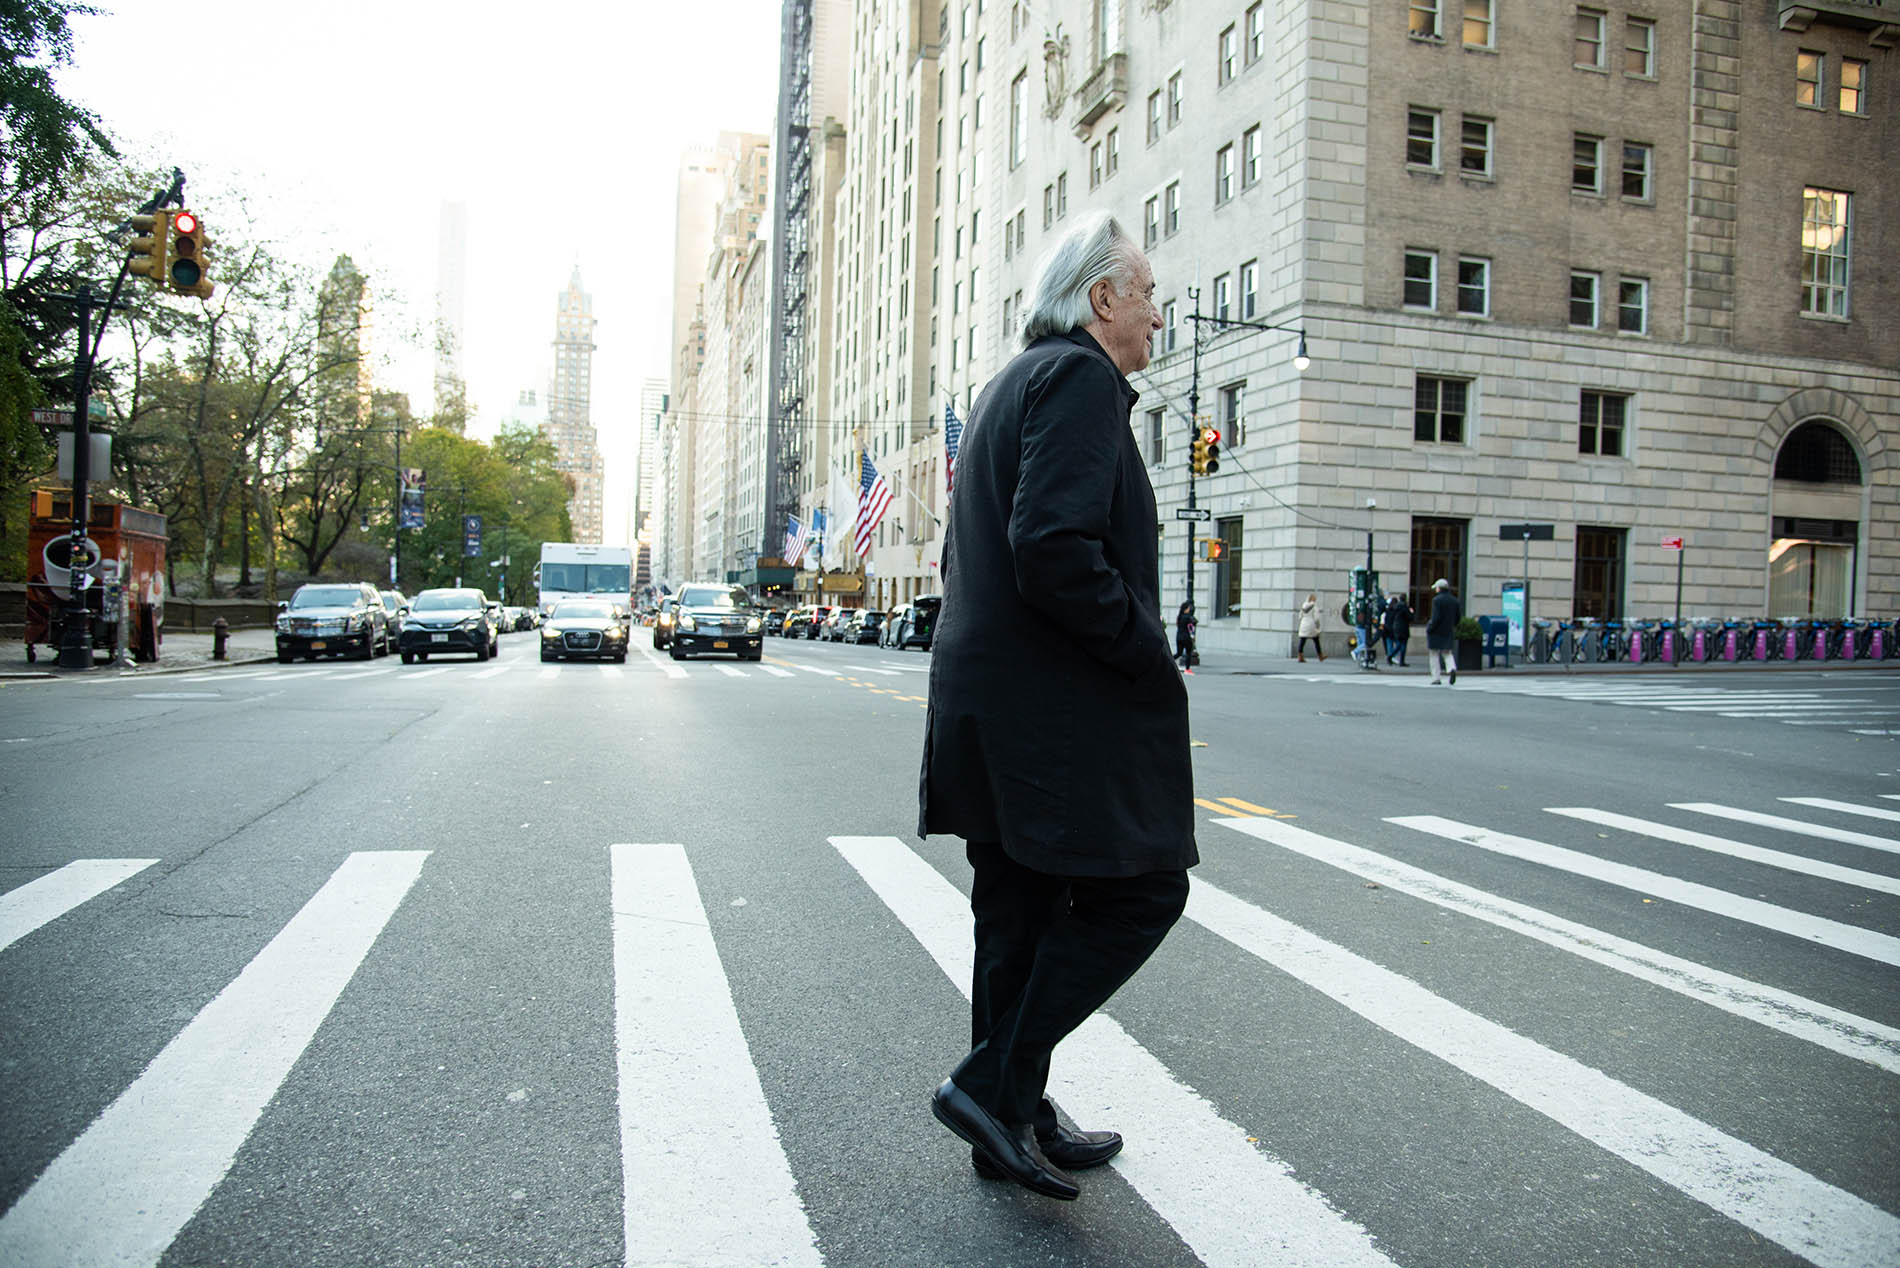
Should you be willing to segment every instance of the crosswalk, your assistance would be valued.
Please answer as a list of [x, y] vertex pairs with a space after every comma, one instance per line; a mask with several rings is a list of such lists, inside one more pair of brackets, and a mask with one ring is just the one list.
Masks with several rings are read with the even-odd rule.
[[273, 684], [317, 681], [338, 682], [377, 680], [393, 683], [413, 682], [455, 674], [473, 680], [514, 679], [608, 681], [655, 677], [665, 680], [720, 678], [764, 678], [793, 681], [803, 676], [834, 679], [859, 676], [890, 683], [917, 683], [929, 674], [928, 664], [873, 665], [858, 663], [820, 665], [774, 657], [761, 663], [695, 659], [680, 663], [637, 649], [626, 665], [599, 661], [542, 663], [526, 659], [476, 668], [475, 663], [375, 667], [219, 668], [171, 676], [167, 681], [174, 684], [251, 682]]
[[[1505, 828], [1424, 812], [1326, 828], [1239, 796], [1211, 797], [1185, 923], [1147, 973], [1180, 975], [1169, 989], [1206, 987], [1201, 961], [1236, 957], [1260, 970], [1220, 980], [1232, 1024], [1293, 986], [1325, 1030], [1360, 1027], [1386, 1044], [1375, 1077], [1395, 1119], [1431, 1118], [1447, 1076], [1521, 1110], [1538, 1149], [1579, 1169], [1556, 1182], [1578, 1189], [1616, 1159], [1686, 1225], [1682, 1240], [1719, 1246], [1723, 1227], [1825, 1268], [1889, 1268], [1900, 1261], [1900, 1143], [1886, 1132], [1857, 1165], [1830, 1170], [1756, 1126], [1729, 1094], [1729, 1073], [1764, 1062], [1802, 1084], [1817, 1112], [1887, 1114], [1900, 1090], [1900, 1027], [1893, 1025], [1900, 922], [1900, 794], [1848, 799], [1788, 794], [1745, 806], [1714, 802], [1530, 808]], [[625, 1263], [817, 1267], [868, 1262], [839, 1243], [832, 1175], [801, 1157], [788, 1117], [754, 1037], [783, 1019], [746, 1013], [775, 998], [739, 928], [710, 920], [690, 841], [604, 843], [604, 888], [577, 897], [570, 917], [609, 931], [614, 1088], [592, 1090], [618, 1125]], [[235, 1157], [434, 859], [426, 849], [352, 852], [287, 924], [0, 1214], [0, 1264], [158, 1264], [187, 1221], [216, 1198]], [[1429, 1157], [1459, 1149], [1450, 1139], [1356, 1160], [1349, 1173], [1377, 1172], [1392, 1202], [1281, 1149], [1270, 1064], [1238, 1088], [1202, 1060], [1175, 1065], [1187, 1016], [1157, 1023], [1118, 998], [1064, 1043], [1052, 1071], [1051, 1094], [1082, 1125], [1114, 1125], [1131, 1143], [1111, 1169], [1135, 1201], [1096, 1209], [1095, 1220], [1157, 1221], [1209, 1268], [1465, 1263], [1402, 1249], [1398, 1211], [1447, 1201]], [[839, 966], [850, 977], [929, 965], [967, 998], [972, 966], [968, 898], [922, 851], [895, 836], [821, 833], [839, 919], [890, 930], [874, 962]], [[1536, 949], [1579, 967], [1546, 983], [1553, 1008], [1595, 983], [1609, 1001], [1674, 1019], [1656, 1042], [1662, 1068], [1689, 1068], [1709, 1016], [1740, 1020], [1746, 1036], [1721, 1054], [1692, 1098], [1639, 1062], [1618, 1067], [1502, 1017], [1486, 983]], [[109, 893], [125, 905], [155, 859], [79, 859], [0, 895], [0, 956], [74, 921]], [[1293, 896], [1335, 874], [1403, 898], [1383, 919], [1432, 930], [1446, 947], [1486, 948], [1459, 974], [1420, 971], [1378, 930], [1331, 918]], [[1869, 964], [1884, 983], [1888, 1015], [1828, 997]], [[1635, 938], [1601, 918], [1604, 912], [1664, 912]], [[1327, 1060], [1343, 1081], [1371, 1054], [1343, 1041]], [[1833, 1082], [1879, 1089], [1867, 1106], [1827, 1104]], [[1776, 984], [1773, 965], [1799, 948], [1807, 968]], [[1765, 960], [1740, 952], [1752, 936], [1786, 950]], [[1724, 934], [1695, 940], [1685, 930], [1712, 922]]]
[[[1862, 671], [1849, 683], [1820, 686], [1737, 684], [1680, 681], [1653, 677], [1561, 676], [1518, 677], [1469, 672], [1451, 689], [1459, 693], [1526, 696], [1648, 709], [1681, 714], [1774, 721], [1794, 726], [1839, 728], [1856, 734], [1875, 736], [1900, 735], [1900, 693], [1893, 690], [1900, 677]], [[1447, 691], [1424, 677], [1368, 674], [1342, 677], [1307, 675], [1304, 680], [1387, 689]]]

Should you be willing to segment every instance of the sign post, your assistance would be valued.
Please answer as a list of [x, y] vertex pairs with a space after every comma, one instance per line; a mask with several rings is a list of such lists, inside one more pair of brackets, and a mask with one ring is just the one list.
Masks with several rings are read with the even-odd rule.
[[[1684, 559], [1686, 552], [1684, 548], [1684, 538], [1680, 536], [1662, 538], [1661, 544], [1664, 549], [1676, 551], [1678, 563], [1674, 624], [1675, 635], [1678, 640], [1682, 637], [1682, 598]], [[1672, 645], [1672, 667], [1680, 664], [1680, 650]]]
[[1534, 540], [1554, 540], [1554, 525], [1521, 523], [1500, 525], [1499, 540], [1519, 540], [1523, 541], [1523, 573], [1520, 653], [1528, 658], [1531, 624], [1531, 589], [1529, 565], [1529, 543]]

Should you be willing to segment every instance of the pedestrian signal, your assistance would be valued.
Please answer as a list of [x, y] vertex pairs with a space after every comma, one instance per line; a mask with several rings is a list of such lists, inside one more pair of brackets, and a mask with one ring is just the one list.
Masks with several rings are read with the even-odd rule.
[[206, 278], [204, 235], [202, 223], [196, 213], [180, 209], [170, 215], [170, 239], [166, 257], [165, 283], [175, 293], [209, 298], [213, 288]]
[[1202, 538], [1200, 542], [1200, 556], [1204, 561], [1217, 562], [1224, 560], [1227, 550], [1227, 544], [1223, 539], [1215, 538]]
[[159, 211], [134, 215], [129, 222], [136, 235], [128, 244], [129, 255], [127, 273], [146, 277], [156, 284], [163, 284], [170, 225], [170, 213]]

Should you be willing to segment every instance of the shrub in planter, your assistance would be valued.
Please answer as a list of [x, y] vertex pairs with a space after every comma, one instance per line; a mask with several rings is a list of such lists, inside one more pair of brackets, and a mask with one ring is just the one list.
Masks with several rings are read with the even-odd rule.
[[1476, 618], [1467, 616], [1460, 619], [1455, 630], [1455, 665], [1460, 672], [1473, 672], [1482, 669], [1482, 630]]

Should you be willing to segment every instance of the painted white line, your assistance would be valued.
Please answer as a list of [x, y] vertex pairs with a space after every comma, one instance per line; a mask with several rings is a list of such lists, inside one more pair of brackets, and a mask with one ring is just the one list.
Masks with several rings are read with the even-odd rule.
[[153, 1265], [227, 1172], [241, 1145], [420, 873], [427, 850], [353, 853], [281, 932], [218, 994], [0, 1219], [0, 1262], [24, 1268], [76, 1264]]
[[564, 667], [556, 663], [540, 667], [539, 676], [544, 679], [552, 679], [558, 677]]
[[745, 1039], [685, 850], [678, 844], [613, 844], [610, 853], [619, 1113], [623, 1167], [626, 1264], [711, 1267], [761, 1261], [793, 1268], [823, 1265]]
[[1541, 842], [1477, 828], [1435, 816], [1408, 816], [1385, 820], [1395, 824], [1622, 887], [1881, 962], [1900, 966], [1900, 938], [1810, 915], [1709, 887]]
[[394, 672], [396, 668], [393, 664], [379, 667], [363, 669], [350, 672], [338, 672], [336, 676], [339, 680], [349, 680], [377, 676]]
[[402, 681], [409, 681], [428, 677], [447, 672], [451, 666], [442, 665], [423, 669], [405, 669], [402, 675]]
[[1213, 822], [1421, 899], [1510, 930], [1649, 983], [1893, 1073], [1900, 1073], [1900, 1029], [1703, 965], [1457, 882], [1365, 849], [1274, 820], [1246, 817]]
[[846, 664], [844, 668], [860, 672], [880, 674], [890, 676], [898, 676], [901, 671], [893, 669], [877, 667]]
[[617, 664], [607, 664], [603, 663], [598, 666], [602, 676], [612, 679], [617, 679], [625, 676], [625, 672], [622, 666]]
[[840, 676], [838, 672], [834, 670], [816, 667], [796, 662], [787, 662], [792, 664], [793, 668], [806, 672], [832, 677]]
[[28, 934], [156, 863], [157, 859], [82, 859], [73, 862], [0, 895], [0, 949], [4, 949]]
[[725, 676], [743, 678], [751, 676], [745, 672], [733, 666], [715, 663], [712, 667]]
[[672, 662], [670, 658], [664, 659], [647, 648], [639, 649], [641, 656], [656, 668], [664, 672], [669, 678], [682, 679], [687, 677], [685, 669], [677, 663]]
[[1776, 829], [1782, 831], [1843, 843], [1858, 845], [1891, 853], [1900, 853], [1900, 840], [1808, 823], [1799, 820], [1759, 813], [1712, 803], [1670, 803], [1671, 807]]
[[765, 673], [774, 676], [784, 678], [791, 678], [797, 676], [790, 671], [771, 665], [760, 664], [759, 668]]
[[1397, 1037], [1543, 1114], [1574, 1133], [1784, 1247], [1827, 1268], [1874, 1268], [1900, 1261], [1900, 1218], [1648, 1095], [1433, 994], [1409, 979], [1197, 880], [1190, 892], [1187, 915], [1240, 948], [1316, 989]]
[[1879, 892], [1900, 895], [1900, 878], [1842, 866], [1698, 832], [1611, 812], [1585, 808], [1545, 808], [1551, 813], [1713, 852], [1765, 865]]
[[1888, 711], [1892, 706], [1867, 705], [1862, 702], [1816, 702], [1759, 703], [1743, 701], [1714, 704], [1680, 705], [1663, 706], [1672, 711], [1701, 712], [1725, 712], [1733, 710], [1750, 710], [1759, 714], [1780, 713], [1810, 713], [1854, 711], [1857, 705], [1866, 711]]
[[257, 677], [254, 681], [269, 682], [296, 679], [310, 680], [327, 678], [338, 672], [334, 670], [314, 670], [305, 669], [265, 674]]
[[[1285, 1163], [1248, 1140], [1247, 1130], [1221, 1118], [1209, 1101], [1182, 1083], [1106, 1014], [1096, 1013], [1060, 1045], [1052, 1071], [1050, 1093], [1082, 1126], [1112, 1121], [1134, 1144], [1111, 1164], [1174, 1229], [1207, 1268], [1256, 1268], [1269, 1261], [1277, 1268], [1390, 1265], [1365, 1229], [1332, 1208], [1321, 1194], [1298, 1181]], [[967, 898], [896, 837], [830, 837], [830, 841], [923, 946], [967, 999], [972, 975], [971, 918]], [[1246, 1194], [1246, 1202], [1235, 1206], [1209, 1199], [1221, 1191]]]
[[476, 679], [482, 679], [494, 677], [507, 672], [513, 667], [509, 665], [500, 665], [474, 672], [470, 677]]

